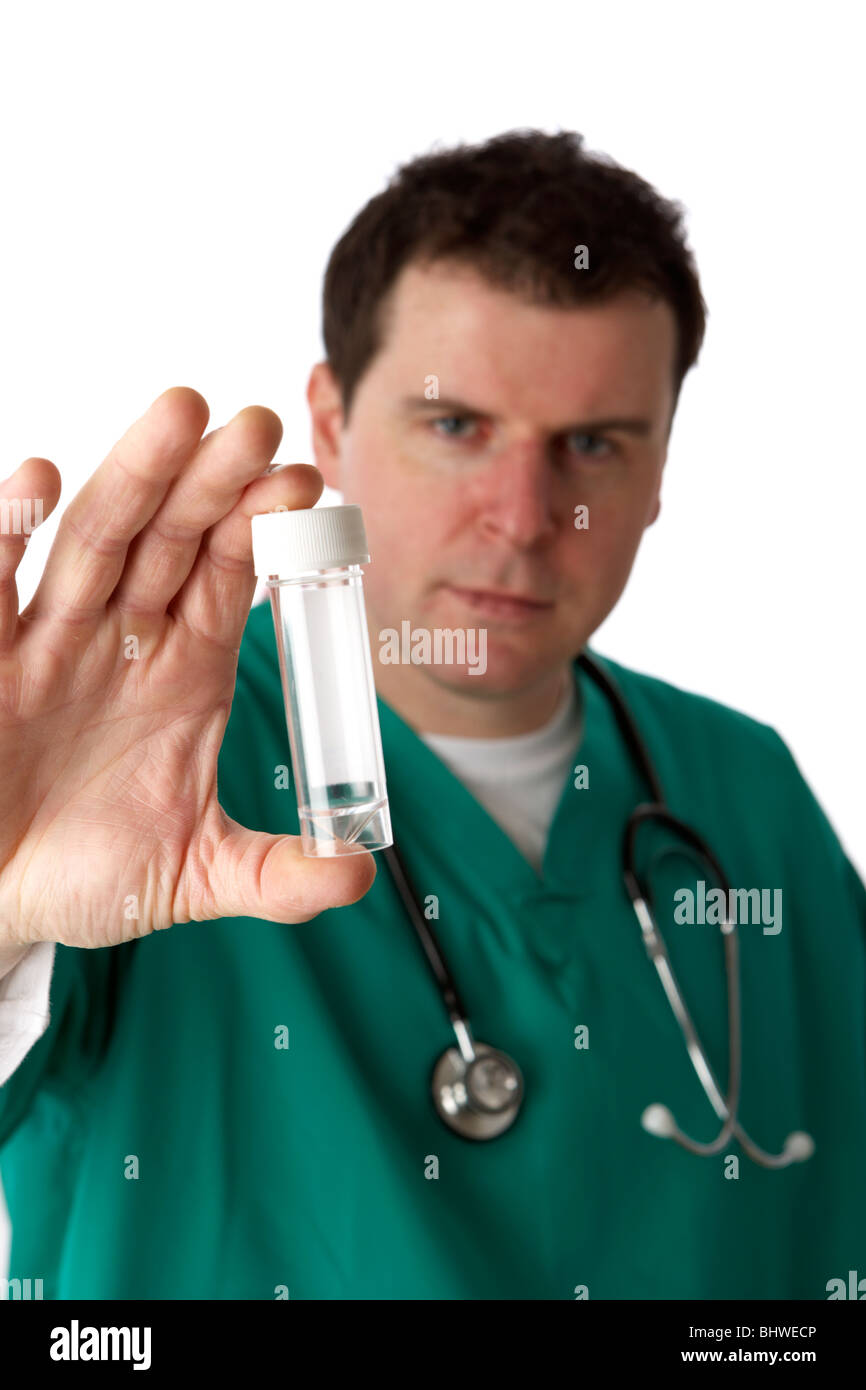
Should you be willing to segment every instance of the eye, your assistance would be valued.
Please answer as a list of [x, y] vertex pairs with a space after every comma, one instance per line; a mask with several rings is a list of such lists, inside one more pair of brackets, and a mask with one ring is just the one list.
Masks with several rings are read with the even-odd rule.
[[579, 431], [575, 431], [565, 436], [566, 449], [569, 454], [594, 458], [602, 458], [606, 457], [614, 452], [614, 447], [609, 440], [600, 435]]
[[445, 438], [454, 439], [468, 438], [476, 426], [476, 422], [473, 417], [467, 416], [452, 415], [447, 417], [440, 417], [429, 422], [434, 432]]

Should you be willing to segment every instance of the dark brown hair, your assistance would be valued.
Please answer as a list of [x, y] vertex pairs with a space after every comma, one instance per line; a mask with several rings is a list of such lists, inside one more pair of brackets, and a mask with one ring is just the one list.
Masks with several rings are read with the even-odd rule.
[[[323, 294], [323, 334], [328, 361], [340, 388], [347, 418], [358, 382], [382, 344], [383, 305], [400, 272], [409, 262], [430, 263], [444, 258], [470, 264], [491, 283], [538, 303], [565, 306], [602, 301], [627, 288], [642, 288], [670, 303], [678, 324], [675, 398], [685, 375], [697, 359], [705, 330], [706, 312], [694, 260], [686, 242], [681, 205], [661, 197], [647, 182], [603, 154], [585, 151], [581, 135], [517, 129], [475, 146], [463, 145], [417, 158], [398, 169], [384, 190], [366, 204], [334, 247], [326, 269]], [[575, 247], [588, 247], [588, 269], [575, 269]]]

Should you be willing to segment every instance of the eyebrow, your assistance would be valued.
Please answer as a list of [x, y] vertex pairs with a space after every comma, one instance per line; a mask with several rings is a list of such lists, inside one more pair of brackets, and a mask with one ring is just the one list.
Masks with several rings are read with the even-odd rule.
[[[576, 421], [558, 428], [554, 433], [561, 434], [576, 432], [595, 433], [618, 431], [641, 437], [646, 436], [651, 432], [652, 422], [642, 417], [605, 417], [583, 421]], [[447, 397], [432, 398], [408, 396], [401, 401], [401, 408], [408, 412], [421, 412], [429, 414], [436, 412], [449, 412], [456, 415], [481, 416], [490, 414], [455, 398]]]

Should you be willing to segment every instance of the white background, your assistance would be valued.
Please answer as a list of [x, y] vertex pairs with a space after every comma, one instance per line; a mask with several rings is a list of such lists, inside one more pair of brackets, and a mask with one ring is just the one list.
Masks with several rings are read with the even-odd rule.
[[[61, 509], [126, 428], [168, 385], [192, 385], [208, 399], [213, 427], [252, 402], [275, 408], [286, 426], [279, 461], [312, 460], [304, 391], [309, 367], [320, 353], [319, 294], [326, 255], [353, 215], [403, 160], [439, 144], [481, 139], [510, 127], [571, 128], [685, 204], [711, 320], [701, 363], [687, 381], [674, 428], [660, 519], [646, 535], [627, 591], [593, 643], [603, 654], [770, 722], [785, 738], [861, 872], [866, 868], [866, 819], [862, 809], [864, 461], [861, 428], [863, 388], [862, 50], [855, 3], [581, 3], [334, 3], [45, 3], [6, 3], [0, 23], [0, 112], [3, 212], [0, 228], [0, 467], [5, 477], [30, 454], [52, 458], [65, 477]], [[55, 528], [54, 517], [32, 541], [22, 569], [22, 597], [29, 600]]]

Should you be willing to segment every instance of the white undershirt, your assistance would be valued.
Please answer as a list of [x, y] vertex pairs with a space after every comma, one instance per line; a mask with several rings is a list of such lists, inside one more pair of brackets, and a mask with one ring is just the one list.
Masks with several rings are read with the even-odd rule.
[[567, 687], [552, 718], [540, 728], [518, 736], [481, 738], [420, 733], [419, 737], [432, 749], [478, 800], [539, 872], [542, 864], [549, 828], [582, 737], [582, 710], [575, 678], [570, 671]]

